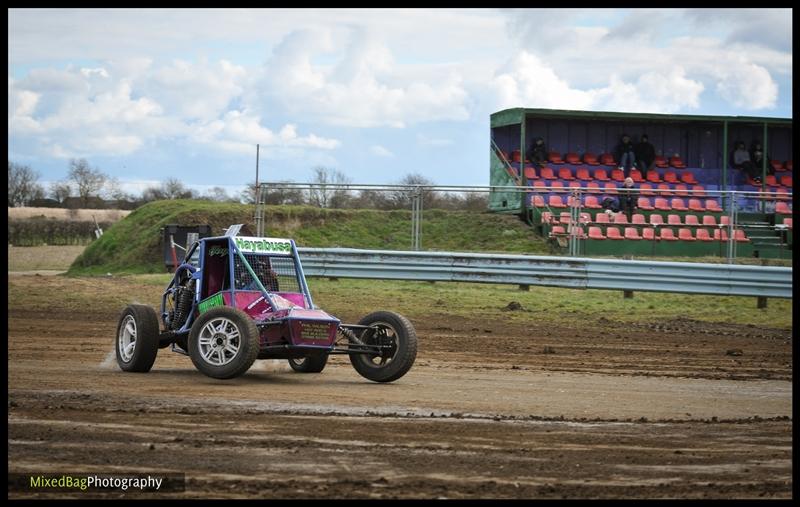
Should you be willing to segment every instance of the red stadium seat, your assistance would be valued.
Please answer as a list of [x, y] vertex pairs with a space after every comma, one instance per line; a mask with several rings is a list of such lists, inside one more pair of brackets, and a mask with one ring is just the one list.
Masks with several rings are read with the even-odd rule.
[[588, 169], [584, 167], [583, 167], [576, 169], [576, 177], [581, 180], [588, 181], [592, 180], [592, 178]]
[[587, 212], [581, 212], [579, 215], [579, 222], [582, 224], [586, 224], [591, 222], [591, 214]]
[[775, 176], [776, 175], [767, 175], [765, 179], [765, 181], [766, 185], [771, 186], [778, 186], [779, 184]]
[[781, 214], [792, 214], [792, 210], [788, 206], [787, 202], [781, 201], [777, 201], [776, 204], [775, 208], [775, 212]]
[[552, 208], [565, 208], [567, 207], [564, 203], [561, 196], [559, 195], [550, 195], [548, 199], [548, 205]]
[[669, 228], [665, 228], [660, 230], [660, 234], [659, 238], [662, 240], [672, 241], [676, 241], [679, 239], [674, 236], [674, 232]]
[[602, 165], [611, 166], [616, 166], [616, 163], [612, 154], [608, 153], [605, 153], [600, 156], [600, 162]]
[[564, 167], [559, 169], [558, 173], [558, 177], [561, 179], [566, 180], [573, 180], [574, 178], [571, 169], [567, 167]]
[[650, 202], [650, 199], [647, 197], [639, 197], [637, 201], [637, 208], [649, 211], [655, 209], [651, 206]]
[[578, 196], [569, 195], [567, 198], [567, 206], [570, 207], [579, 207], [581, 206], [580, 202], [580, 198], [576, 197]]
[[703, 215], [702, 224], [702, 225], [716, 227], [717, 223], [714, 215]]
[[781, 176], [780, 183], [782, 186], [792, 188], [793, 186], [792, 176], [790, 175], [783, 175], [785, 176]]
[[665, 182], [670, 183], [679, 183], [679, 181], [677, 177], [677, 173], [673, 171], [669, 170], [664, 173], [663, 178]]
[[657, 186], [658, 191], [657, 194], [661, 197], [668, 197], [674, 194], [670, 188], [669, 184], [665, 183], [662, 183]]
[[600, 181], [609, 181], [610, 179], [607, 174], [607, 170], [600, 168], [599, 168], [594, 171], [594, 179]]
[[656, 192], [653, 192], [653, 186], [647, 183], [643, 183], [639, 186], [640, 194], [640, 195], [645, 196], [654, 196]]
[[579, 238], [580, 239], [585, 239], [586, 235], [583, 227], [575, 225], [570, 225], [568, 228], [568, 234], [573, 235]]
[[538, 191], [545, 192], [547, 191], [547, 186], [545, 182], [541, 180], [537, 180], [533, 182], [533, 188]]
[[559, 152], [551, 151], [548, 154], [548, 158], [549, 162], [556, 164], [563, 164], [564, 162]]
[[579, 164], [580, 162], [580, 157], [577, 153], [573, 152], [569, 152], [568, 154], [567, 152], [565, 159], [567, 163], [572, 164]]
[[687, 228], [681, 228], [678, 232], [678, 237], [680, 240], [687, 241], [693, 241], [697, 240], [693, 237], [692, 232], [692, 230]]
[[724, 226], [728, 226], [730, 222], [730, 217], [726, 215], [720, 217], [720, 225]]
[[681, 217], [679, 215], [673, 214], [669, 214], [667, 217], [667, 221], [668, 225], [682, 225]]
[[625, 239], [634, 240], [641, 240], [642, 238], [635, 227], [627, 227], [626, 226], [624, 235]]
[[697, 197], [704, 197], [707, 195], [705, 191], [705, 188], [701, 185], [695, 185], [692, 187], [693, 193], [692, 191], [692, 196]]
[[791, 231], [793, 224], [793, 219], [789, 217], [785, 218], [784, 217], [783, 224], [785, 224]]
[[671, 206], [673, 210], [682, 211], [688, 211], [688, 209], [685, 204], [682, 198], [674, 198], [672, 199], [671, 200]]
[[713, 241], [713, 240], [709, 234], [708, 230], [701, 228], [696, 230], [696, 239], [700, 241], [704, 241], [708, 242]]
[[650, 224], [655, 225], [663, 225], [664, 223], [663, 218], [661, 215], [657, 214], [651, 214], [649, 218], [650, 220]]
[[699, 183], [695, 178], [693, 174], [689, 171], [684, 171], [680, 178], [684, 183], [690, 184], [694, 185]]
[[550, 189], [554, 191], [560, 191], [564, 189], [564, 183], [559, 180], [555, 180], [548, 183], [550, 183]]
[[596, 226], [590, 226], [589, 228], [589, 232], [588, 237], [591, 239], [602, 240], [606, 239], [602, 232], [601, 228]]
[[647, 181], [649, 181], [655, 183], [659, 183], [663, 181], [660, 176], [657, 170], [651, 170], [647, 172]]
[[512, 150], [511, 156], [512, 162], [518, 163], [521, 162], [520, 154], [520, 150], [514, 150], [513, 152]]
[[643, 225], [647, 223], [646, 218], [643, 214], [638, 213], [632, 215], [632, 224], [641, 224]]
[[690, 198], [689, 200], [688, 207], [690, 210], [695, 211], [702, 212], [706, 211], [706, 209], [703, 205], [700, 199]]
[[620, 231], [617, 227], [608, 227], [606, 230], [606, 235], [607, 239], [616, 240], [624, 240], [623, 236], [621, 236]]
[[645, 240], [650, 240], [652, 241], [656, 239], [655, 230], [656, 229], [652, 228], [647, 227], [649, 228], [644, 228], [642, 231], [642, 239]]
[[742, 229], [736, 229], [734, 235], [734, 239], [738, 242], [750, 242], [750, 239], [746, 237], [745, 231]]
[[723, 210], [719, 205], [717, 200], [715, 199], [706, 199], [705, 202], [706, 210], [710, 212], [723, 212]]
[[685, 221], [685, 225], [690, 226], [698, 226], [700, 225], [699, 220], [697, 215], [689, 214], [687, 214], [684, 219]]
[[571, 221], [571, 212], [564, 211], [566, 212], [561, 212], [559, 215], [559, 223], [565, 224], [569, 224]]
[[685, 168], [686, 166], [681, 159], [681, 157], [676, 155], [676, 156], [671, 157], [670, 156], [669, 163], [672, 167], [679, 168]]
[[656, 167], [661, 168], [666, 168], [669, 166], [667, 161], [665, 157], [661, 156], [656, 156], [654, 160], [654, 163]]
[[548, 211], [543, 211], [541, 214], [541, 223], [546, 224], [556, 223], [555, 222], [555, 221], [552, 213]]
[[551, 180], [556, 179], [556, 177], [554, 173], [552, 168], [546, 166], [540, 169], [540, 177], [544, 179], [548, 179]]
[[525, 167], [524, 172], [525, 178], [529, 180], [539, 179], [533, 167]]
[[615, 181], [623, 182], [625, 178], [624, 173], [624, 171], [619, 169], [613, 169], [611, 172], [611, 179]]
[[780, 161], [776, 160], [771, 160], [770, 163], [771, 167], [772, 167], [774, 172], [780, 172], [784, 170], [784, 166], [783, 165]]
[[585, 207], [591, 209], [601, 209], [601, 205], [600, 205], [596, 196], [592, 195], [587, 195], [585, 199], [584, 206]]
[[581, 189], [582, 187], [580, 182], [575, 180], [573, 180], [568, 183], [568, 188], [573, 189]]
[[589, 165], [600, 165], [596, 155], [588, 152], [584, 154], [583, 158], [583, 162]]
[[729, 237], [726, 229], [722, 228], [723, 229], [716, 229], [714, 230], [713, 239], [719, 241], [728, 241]]
[[533, 206], [539, 208], [543, 208], [545, 207], [545, 203], [544, 198], [540, 195], [533, 195]]
[[586, 192], [593, 193], [597, 193], [601, 192], [599, 183], [595, 181], [588, 181], [586, 185]]
[[628, 220], [626, 215], [624, 214], [626, 213], [618, 213], [614, 215], [614, 218], [613, 223], [618, 224], [628, 224]]
[[789, 192], [787, 188], [783, 187], [778, 187], [776, 190], [775, 195], [775, 199], [782, 200], [790, 200]]
[[550, 235], [551, 237], [556, 236], [563, 235], [567, 234], [563, 226], [553, 226], [552, 231], [551, 229]]
[[606, 182], [604, 185], [604, 192], [608, 194], [616, 194], [618, 193], [618, 189], [617, 185], [613, 182]]
[[595, 222], [598, 223], [602, 223], [606, 224], [610, 223], [610, 215], [604, 212], [602, 213], [597, 213], [595, 217]]
[[686, 185], [684, 184], [676, 184], [675, 187], [675, 195], [678, 197], [689, 197], [688, 189]]
[[635, 183], [640, 183], [644, 181], [644, 180], [641, 173], [638, 169], [632, 169], [629, 171], [629, 175]]
[[669, 211], [672, 209], [669, 204], [669, 203], [666, 199], [658, 197], [655, 198], [654, 208], [663, 211]]

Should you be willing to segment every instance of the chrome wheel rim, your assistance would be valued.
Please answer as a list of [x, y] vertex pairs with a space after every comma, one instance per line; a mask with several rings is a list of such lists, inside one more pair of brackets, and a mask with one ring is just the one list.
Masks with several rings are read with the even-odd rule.
[[133, 357], [136, 345], [137, 335], [136, 322], [132, 315], [128, 315], [124, 319], [120, 327], [118, 338], [118, 350], [122, 361], [126, 363], [131, 361]]
[[200, 355], [204, 361], [214, 366], [223, 366], [231, 362], [237, 355], [241, 346], [241, 336], [238, 327], [229, 319], [222, 317], [211, 320], [203, 326], [198, 338], [198, 346]]

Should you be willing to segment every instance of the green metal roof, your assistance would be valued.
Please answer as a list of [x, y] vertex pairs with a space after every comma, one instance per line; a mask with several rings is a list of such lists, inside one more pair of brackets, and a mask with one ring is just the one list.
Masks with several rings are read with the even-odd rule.
[[512, 108], [496, 112], [491, 115], [491, 126], [496, 127], [520, 123], [523, 117], [532, 116], [544, 118], [560, 118], [606, 120], [640, 120], [675, 122], [702, 122], [707, 123], [711, 122], [718, 123], [726, 122], [733, 123], [747, 123], [763, 125], [765, 123], [777, 126], [792, 126], [792, 118], [733, 116], [680, 115], [645, 113], [601, 112], [589, 111], [567, 110], [520, 108]]

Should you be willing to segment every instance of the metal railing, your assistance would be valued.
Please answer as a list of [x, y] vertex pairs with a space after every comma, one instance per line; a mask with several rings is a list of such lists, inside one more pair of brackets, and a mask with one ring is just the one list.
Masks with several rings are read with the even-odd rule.
[[788, 298], [792, 298], [792, 267], [782, 267], [651, 261], [618, 260], [564, 257], [446, 252], [421, 252], [368, 250], [333, 248], [298, 248], [305, 275], [322, 277], [425, 281], [471, 282], [520, 285], [536, 285], [582, 289], [600, 289]]

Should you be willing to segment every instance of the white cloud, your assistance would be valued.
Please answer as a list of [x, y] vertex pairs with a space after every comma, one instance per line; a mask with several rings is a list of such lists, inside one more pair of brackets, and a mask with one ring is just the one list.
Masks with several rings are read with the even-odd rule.
[[[469, 116], [465, 106], [467, 93], [461, 85], [461, 77], [453, 73], [441, 74], [425, 81], [409, 79], [404, 72], [404, 65], [397, 63], [389, 49], [365, 30], [355, 29], [343, 33], [328, 31], [314, 32], [298, 31], [287, 36], [275, 49], [265, 68], [263, 81], [259, 88], [265, 90], [262, 98], [293, 115], [315, 118], [328, 124], [355, 127], [387, 126], [400, 128], [422, 122], [445, 120], [465, 120]], [[334, 53], [338, 61], [333, 65], [314, 64], [313, 59]]]
[[384, 157], [394, 157], [394, 155], [391, 151], [384, 147], [380, 145], [374, 145], [369, 148], [370, 153], [377, 156]]
[[768, 109], [774, 107], [778, 97], [778, 87], [766, 69], [753, 63], [743, 63], [735, 68], [735, 72], [726, 73], [717, 85], [716, 89], [722, 97], [736, 106], [748, 110]]

